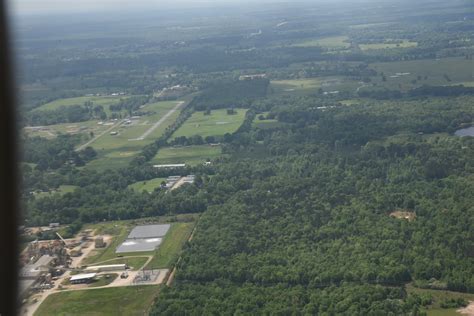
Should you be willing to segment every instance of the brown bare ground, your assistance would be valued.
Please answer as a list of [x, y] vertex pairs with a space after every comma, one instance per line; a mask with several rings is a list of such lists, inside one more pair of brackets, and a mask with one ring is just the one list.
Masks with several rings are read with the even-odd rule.
[[405, 210], [397, 210], [390, 213], [390, 217], [396, 218], [399, 219], [404, 219], [410, 221], [410, 222], [415, 220], [416, 218], [416, 214], [413, 212]]
[[457, 312], [463, 315], [472, 316], [474, 316], [474, 301], [470, 301], [468, 305], [465, 307], [457, 310]]

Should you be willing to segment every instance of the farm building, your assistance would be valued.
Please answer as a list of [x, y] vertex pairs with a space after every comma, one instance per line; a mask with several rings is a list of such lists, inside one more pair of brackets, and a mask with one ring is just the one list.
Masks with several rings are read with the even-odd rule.
[[97, 274], [95, 273], [89, 273], [85, 274], [81, 274], [75, 275], [70, 278], [70, 283], [73, 284], [90, 283], [94, 278]]
[[152, 225], [136, 226], [130, 233], [127, 238], [122, 244], [117, 247], [116, 252], [117, 253], [137, 252], [144, 251], [152, 251], [156, 249], [161, 243], [163, 238], [169, 230], [170, 226], [169, 224], [163, 224], [159, 225]]

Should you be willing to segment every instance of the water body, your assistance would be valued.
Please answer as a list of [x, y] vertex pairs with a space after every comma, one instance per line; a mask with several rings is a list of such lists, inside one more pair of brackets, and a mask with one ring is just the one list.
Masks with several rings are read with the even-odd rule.
[[468, 128], [457, 130], [455, 133], [456, 136], [465, 137], [465, 136], [469, 136], [474, 137], [474, 126]]

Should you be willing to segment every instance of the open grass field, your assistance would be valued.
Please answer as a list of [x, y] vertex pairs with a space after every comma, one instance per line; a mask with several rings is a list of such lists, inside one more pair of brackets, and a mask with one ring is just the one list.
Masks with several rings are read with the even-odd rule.
[[[432, 59], [406, 61], [377, 63], [371, 64], [370, 67], [380, 73], [384, 73], [386, 77], [387, 81], [383, 83], [379, 77], [374, 80], [377, 84], [385, 86], [389, 88], [395, 85], [400, 84], [403, 88], [407, 89], [423, 85], [438, 85], [469, 84], [474, 81], [472, 70], [472, 61], [461, 57], [454, 58]], [[417, 80], [414, 84], [412, 81]], [[396, 75], [398, 73], [403, 75]]]
[[[23, 129], [26, 134], [31, 137], [38, 136], [50, 139], [57, 137], [60, 134], [68, 134], [72, 135], [77, 134], [83, 134], [89, 136], [91, 132], [97, 135], [104, 131], [110, 127], [110, 125], [99, 125], [97, 120], [91, 120], [89, 121], [73, 123], [67, 123], [57, 124], [39, 127], [26, 127]], [[111, 121], [105, 124], [113, 124]]]
[[348, 38], [347, 36], [332, 36], [334, 37], [329, 37], [316, 39], [312, 39], [297, 43], [296, 43], [291, 46], [300, 47], [316, 47], [314, 46], [322, 47], [330, 49], [344, 49], [349, 47], [351, 43], [347, 42]]
[[160, 187], [161, 183], [167, 179], [165, 178], [154, 178], [154, 179], [143, 181], [137, 182], [130, 185], [129, 184], [129, 188], [133, 189], [140, 192], [145, 191], [149, 192], [153, 192], [155, 188], [156, 188]]
[[408, 293], [415, 293], [419, 295], [424, 294], [429, 294], [432, 298], [433, 302], [426, 310], [428, 316], [458, 316], [462, 315], [456, 312], [457, 308], [444, 309], [440, 307], [440, 303], [446, 299], [457, 298], [461, 297], [468, 301], [474, 301], [474, 294], [465, 293], [442, 290], [438, 290], [424, 289], [417, 288], [411, 285], [407, 285], [406, 289]]
[[195, 223], [174, 223], [171, 227], [168, 233], [164, 238], [163, 242], [158, 249], [157, 249], [153, 258], [147, 266], [148, 269], [153, 268], [170, 268], [173, 262], [178, 258], [182, 248], [184, 244], [188, 239], [194, 227]]
[[383, 49], [404, 48], [415, 47], [419, 44], [416, 42], [412, 42], [407, 40], [403, 40], [402, 42], [398, 44], [390, 43], [380, 43], [364, 44], [360, 44], [358, 45], [360, 49], [364, 51], [368, 50], [379, 49]]
[[169, 147], [161, 148], [156, 155], [152, 161], [152, 163], [161, 164], [181, 163], [185, 163], [189, 165], [196, 165], [201, 164], [207, 161], [208, 158], [212, 160], [223, 156], [221, 146], [199, 145], [194, 146], [178, 147]]
[[109, 105], [116, 104], [122, 99], [127, 99], [129, 96], [84, 96], [82, 97], [69, 98], [59, 99], [42, 105], [34, 110], [35, 111], [50, 110], [54, 110], [60, 108], [61, 106], [84, 105], [85, 102], [89, 101], [93, 102], [93, 105], [101, 105], [104, 107], [104, 111], [108, 114], [110, 114]]
[[272, 80], [269, 87], [269, 95], [282, 95], [286, 94], [299, 95], [317, 94], [320, 88], [324, 91], [348, 91], [346, 90], [354, 91], [359, 84], [358, 82], [347, 78], [339, 77], [322, 77], [318, 78], [295, 79], [283, 80]]
[[162, 135], [168, 126], [172, 124], [179, 115], [179, 111], [176, 111], [163, 122], [162, 124], [143, 140], [134, 140], [144, 134], [149, 128], [169, 111], [176, 106], [177, 101], [164, 101], [147, 105], [141, 110], [153, 112], [153, 114], [143, 116], [138, 119], [134, 119], [131, 124], [121, 124], [109, 132], [116, 132], [118, 135], [105, 134], [90, 145], [98, 152], [98, 158], [89, 163], [86, 168], [91, 169], [116, 168], [126, 166], [144, 146], [151, 143]]
[[57, 190], [48, 192], [44, 192], [36, 193], [33, 195], [37, 198], [41, 198], [54, 195], [55, 194], [64, 195], [62, 194], [73, 192], [79, 186], [69, 185], [60, 185]]
[[247, 110], [245, 109], [235, 109], [236, 114], [228, 115], [226, 109], [218, 109], [216, 110], [212, 110], [210, 115], [204, 115], [204, 112], [195, 112], [172, 136], [172, 138], [183, 136], [189, 137], [195, 135], [201, 135], [203, 138], [207, 136], [220, 136], [229, 133], [233, 133], [239, 128], [243, 121]]
[[95, 289], [57, 293], [50, 295], [41, 305], [36, 312], [34, 316], [67, 315], [86, 315], [90, 316], [99, 315], [144, 315], [149, 307], [152, 303], [160, 288], [159, 286], [133, 286], [129, 287], [116, 287], [101, 289]]

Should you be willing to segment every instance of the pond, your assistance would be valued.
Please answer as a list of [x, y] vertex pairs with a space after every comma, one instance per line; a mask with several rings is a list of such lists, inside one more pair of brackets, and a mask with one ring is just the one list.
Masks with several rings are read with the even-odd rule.
[[455, 133], [456, 136], [464, 137], [465, 136], [474, 136], [474, 126], [471, 127], [457, 130]]

